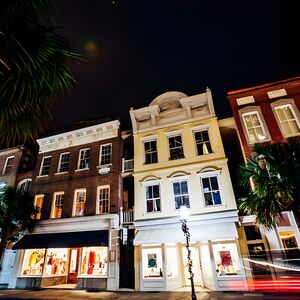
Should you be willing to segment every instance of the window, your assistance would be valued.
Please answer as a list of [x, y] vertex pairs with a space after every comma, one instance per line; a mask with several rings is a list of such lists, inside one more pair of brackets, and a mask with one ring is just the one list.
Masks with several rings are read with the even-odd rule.
[[249, 143], [253, 144], [255, 143], [259, 143], [263, 141], [267, 140], [267, 135], [264, 128], [258, 112], [248, 112], [250, 113], [246, 113], [242, 114], [242, 116], [247, 133], [249, 139]]
[[38, 220], [42, 219], [41, 218], [41, 212], [44, 199], [44, 195], [35, 195], [34, 202], [34, 206], [37, 212], [36, 213], [36, 217], [34, 217]]
[[202, 130], [204, 131], [200, 131], [194, 132], [195, 139], [196, 143], [197, 151], [197, 155], [205, 155], [213, 152], [212, 151], [212, 150], [209, 137], [208, 130]]
[[78, 169], [88, 169], [89, 167], [90, 153], [90, 149], [81, 149], [79, 153], [79, 156]]
[[43, 157], [41, 165], [40, 174], [38, 175], [42, 176], [46, 176], [50, 174], [49, 173], [51, 162], [51, 156], [45, 156], [47, 157]]
[[30, 188], [32, 181], [32, 179], [30, 178], [26, 178], [28, 179], [25, 179], [19, 182], [17, 186], [17, 189], [22, 192], [24, 193], [28, 191]]
[[201, 178], [202, 184], [202, 189], [206, 206], [217, 205], [222, 204], [220, 194], [217, 176], [209, 176], [211, 177], [207, 177]]
[[298, 135], [300, 134], [300, 130], [299, 121], [291, 104], [288, 104], [284, 105], [278, 106], [274, 108], [277, 116], [280, 123], [281, 128], [285, 137], [289, 137], [293, 136]]
[[184, 158], [183, 147], [182, 143], [182, 139], [181, 135], [175, 135], [177, 136], [172, 136], [168, 138], [169, 140], [169, 146], [170, 156], [170, 160], [174, 160]]
[[100, 152], [100, 164], [101, 166], [111, 164], [112, 158], [112, 144], [104, 144], [106, 145], [101, 145]]
[[110, 186], [106, 185], [108, 186], [102, 186], [98, 187], [98, 213], [101, 214], [109, 213], [110, 197]]
[[9, 175], [12, 171], [13, 164], [14, 162], [15, 156], [10, 156], [12, 157], [7, 157], [6, 160], [3, 170], [2, 175]]
[[45, 249], [26, 249], [24, 255], [23, 263], [21, 271], [21, 275], [24, 276], [41, 276], [44, 264], [45, 254]]
[[84, 211], [86, 199], [86, 189], [77, 189], [79, 190], [75, 190], [75, 202], [73, 215], [76, 216], [82, 216], [84, 215]]
[[60, 161], [59, 166], [58, 173], [67, 172], [68, 170], [69, 165], [70, 153], [62, 153], [60, 156]]
[[47, 252], [44, 271], [43, 275], [49, 276], [66, 275], [67, 271], [68, 257], [68, 248], [50, 248], [46, 250], [48, 251]]
[[148, 185], [145, 187], [146, 191], [146, 199], [147, 213], [154, 212], [159, 212], [161, 211], [160, 204], [160, 188], [159, 184], [155, 184], [151, 185]]
[[162, 256], [162, 252], [161, 248], [143, 248], [142, 251], [142, 268], [143, 278], [146, 279], [161, 278], [163, 277], [163, 273], [162, 271], [163, 267]]
[[189, 200], [188, 188], [188, 184], [187, 180], [184, 180], [180, 181], [176, 181], [172, 183], [173, 185], [173, 189], [175, 204], [176, 209], [178, 209], [182, 206], [190, 207]]
[[144, 142], [145, 161], [145, 164], [149, 164], [156, 163], [158, 162], [157, 149], [157, 144], [156, 140], [151, 140], [153, 141], [148, 141]]
[[246, 238], [248, 241], [257, 240], [261, 240], [262, 238], [260, 232], [259, 227], [254, 225], [250, 225], [248, 226], [244, 226], [244, 230], [245, 232]]
[[62, 214], [64, 198], [64, 192], [57, 192], [59, 193], [54, 193], [54, 201], [53, 205], [52, 218], [61, 218]]

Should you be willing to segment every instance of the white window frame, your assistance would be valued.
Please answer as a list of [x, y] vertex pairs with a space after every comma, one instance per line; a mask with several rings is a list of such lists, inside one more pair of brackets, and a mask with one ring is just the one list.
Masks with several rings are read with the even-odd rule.
[[[102, 144], [100, 147], [99, 163], [99, 166], [107, 166], [112, 165], [112, 153], [113, 149], [112, 148], [112, 143], [105, 143], [107, 144]], [[111, 147], [110, 156], [110, 163], [106, 164], [102, 164], [102, 151], [103, 147], [106, 147], [104, 146], [109, 146]]]
[[6, 159], [5, 163], [3, 168], [2, 175], [6, 175], [4, 176], [11, 174], [11, 171], [9, 174], [5, 174], [6, 172], [7, 167], [9, 159], [12, 159], [13, 157], [13, 162], [11, 166], [12, 167], [13, 167], [15, 159], [15, 156], [8, 156]]
[[[83, 216], [85, 215], [85, 209], [87, 194], [87, 189], [85, 188], [78, 188], [80, 189], [75, 189], [74, 192], [74, 198], [73, 203], [72, 216], [75, 217]], [[83, 215], [79, 215], [77, 216], [76, 213], [77, 196], [78, 191], [79, 192], [81, 192], [84, 191], [85, 193], [85, 197], [84, 206]]]
[[[55, 218], [54, 215], [55, 209], [56, 205], [55, 207], [56, 196], [59, 195], [65, 195], [64, 191], [59, 191], [61, 192], [54, 192], [53, 194], [53, 198], [51, 212], [51, 219], [59, 219], [62, 217], [58, 218]], [[63, 202], [62, 209], [63, 210], [64, 203]], [[66, 200], [64, 199], [63, 199], [64, 201]]]
[[[145, 204], [145, 210], [144, 208], [145, 214], [149, 214], [162, 213], [162, 209], [161, 192], [161, 188], [160, 181], [156, 180], [150, 180], [143, 182], [143, 188]], [[159, 198], [150, 198], [148, 199], [153, 201], [153, 202], [158, 199], [159, 199], [160, 205], [160, 210], [149, 212], [147, 210], [147, 200], [148, 202], [147, 195], [147, 188], [150, 186], [155, 186], [158, 185], [159, 189]]]
[[[97, 191], [96, 208], [96, 214], [101, 214], [101, 215], [105, 214], [109, 214], [110, 212], [110, 203], [111, 193], [111, 189], [110, 185], [102, 185], [97, 187]], [[107, 189], [108, 187], [108, 199], [102, 199], [101, 201], [106, 200], [104, 201], [108, 200], [108, 207], [107, 205], [108, 211], [104, 213], [100, 213], [100, 191], [102, 189]]]
[[36, 194], [34, 197], [34, 206], [36, 209], [37, 205], [37, 198], [42, 197], [43, 197], [43, 199], [41, 207], [38, 207], [41, 209], [36, 213], [38, 214], [39, 212], [40, 216], [39, 218], [36, 217], [37, 220], [40, 220], [41, 216], [41, 211], [43, 206], [44, 198], [44, 194]]
[[[260, 107], [256, 106], [249, 106], [251, 107], [246, 107], [240, 110], [239, 111], [241, 122], [244, 132], [247, 142], [249, 145], [253, 145], [253, 144], [265, 142], [270, 140], [270, 135], [268, 130], [267, 125], [263, 117]], [[265, 137], [265, 138], [261, 140], [257, 140], [253, 142], [250, 139], [250, 137], [248, 129], [246, 125], [246, 120], [245, 122], [244, 116], [253, 115], [253, 114], [257, 114], [256, 115], [260, 124], [260, 126]]]
[[[176, 131], [176, 134], [175, 132], [171, 134], [168, 134], [167, 137], [167, 141], [169, 152], [169, 161], [175, 161], [179, 159], [184, 159], [185, 157], [183, 142], [183, 138], [182, 131]], [[178, 137], [176, 136], [180, 136], [181, 138], [181, 144], [183, 156], [179, 158], [175, 159], [171, 159], [171, 152], [170, 143], [169, 139], [172, 138]], [[174, 148], [171, 149], [173, 149], [180, 148], [178, 147]]]
[[[85, 149], [80, 149], [79, 154], [77, 168], [77, 170], [88, 170], [90, 166], [90, 148], [83, 148]], [[80, 168], [81, 158], [81, 153], [85, 151], [86, 151], [89, 150], [89, 167], [85, 168]]]
[[[202, 127], [204, 128], [199, 129], [201, 128], [195, 129], [193, 131], [193, 135], [195, 143], [195, 147], [196, 155], [199, 156], [203, 156], [208, 155], [213, 153], [213, 150], [212, 143], [210, 135], [210, 131], [208, 127]], [[199, 154], [198, 152], [196, 136], [196, 133], [203, 132], [203, 131], [207, 131], [208, 135], [208, 136], [210, 147], [212, 151], [206, 154]], [[206, 142], [202, 142], [202, 144], [204, 143]]]
[[[57, 174], [59, 174], [68, 173], [69, 169], [70, 157], [70, 152], [63, 152], [65, 153], [61, 153], [60, 155], [58, 167], [56, 175]], [[62, 156], [67, 154], [68, 154], [69, 154], [68, 169], [67, 171], [60, 171], [61, 165]]]
[[[158, 152], [157, 145], [158, 147], [157, 139], [155, 138], [153, 139], [143, 141], [143, 146], [144, 160], [144, 164], [146, 165], [150, 165], [156, 163], [158, 163]], [[145, 143], [152, 143], [150, 142], [155, 142], [156, 144], [156, 151], [154, 151], [148, 152], [152, 155], [154, 153], [156, 153], [156, 157], [157, 161], [156, 162], [152, 162], [152, 161], [148, 163], [146, 163], [146, 156]]]
[[26, 187], [24, 191], [25, 192], [27, 192], [30, 188], [32, 181], [32, 179], [31, 178], [28, 178], [24, 179], [18, 183], [17, 188], [19, 191], [24, 183], [25, 184], [25, 188]]
[[[175, 174], [175, 176], [170, 178], [171, 186], [171, 190], [172, 200], [174, 203], [174, 207], [175, 211], [179, 211], [180, 207], [178, 208], [176, 208], [175, 194], [174, 191], [173, 183], [185, 181], [187, 182], [188, 195], [187, 193], [189, 200], [189, 207], [186, 208], [191, 209], [191, 195], [190, 180], [190, 176], [186, 175], [181, 176], [183, 175], [176, 176]], [[183, 195], [182, 193], [181, 196]]]
[[[300, 135], [300, 115], [296, 105], [295, 104], [293, 99], [281, 99], [272, 103], [271, 106], [273, 110], [274, 115], [279, 127], [283, 137], [287, 138], [291, 137], [298, 136]], [[282, 125], [282, 123], [278, 115], [277, 109], [284, 108], [285, 107], [289, 107], [296, 123], [298, 127], [299, 131], [299, 133], [291, 134], [286, 134]], [[288, 122], [290, 121], [289, 119]]]
[[50, 173], [43, 175], [42, 174], [43, 167], [44, 165], [44, 161], [46, 158], [50, 158], [51, 160], [50, 159], [49, 172], [50, 170], [50, 169], [52, 157], [51, 155], [47, 155], [49, 156], [44, 156], [42, 159], [39, 172], [39, 177], [42, 177], [50, 175], [48, 174]]
[[[205, 171], [199, 174], [199, 178], [200, 184], [201, 194], [203, 199], [203, 203], [205, 208], [218, 207], [224, 206], [220, 182], [220, 178], [221, 170], [208, 170], [210, 171]], [[207, 205], [205, 199], [204, 193], [203, 183], [202, 179], [206, 178], [210, 178], [212, 177], [216, 177], [217, 179], [218, 189], [220, 197], [221, 202], [222, 203], [218, 204]], [[212, 190], [213, 191], [208, 191], [211, 193], [214, 191]], [[213, 201], [213, 196], [212, 199]]]

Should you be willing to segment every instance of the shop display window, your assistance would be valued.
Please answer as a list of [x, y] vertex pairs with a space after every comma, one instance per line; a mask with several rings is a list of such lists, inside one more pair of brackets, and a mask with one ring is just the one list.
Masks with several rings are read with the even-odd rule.
[[174, 247], [167, 247], [166, 250], [167, 268], [167, 274], [168, 278], [173, 278], [178, 276], [178, 268], [179, 270], [178, 261], [178, 252], [176, 248]]
[[107, 275], [107, 256], [108, 248], [106, 247], [84, 247], [83, 249], [82, 247], [81, 269], [81, 275], [87, 275], [97, 276], [101, 275], [103, 276]]
[[223, 244], [214, 244], [212, 245], [214, 257], [214, 259], [218, 276], [225, 276], [238, 275], [240, 272], [239, 255], [238, 257], [237, 247], [235, 243], [225, 243]]
[[26, 249], [25, 251], [22, 268], [21, 275], [35, 276], [39, 276], [42, 275], [43, 266], [44, 262], [45, 254], [45, 249]]
[[47, 250], [44, 273], [43, 275], [48, 276], [66, 275], [67, 271], [67, 265], [68, 249], [66, 248], [49, 248]]
[[147, 249], [142, 249], [142, 261], [143, 277], [144, 279], [153, 278], [161, 278], [163, 277], [162, 266], [162, 253], [161, 248], [149, 248]]

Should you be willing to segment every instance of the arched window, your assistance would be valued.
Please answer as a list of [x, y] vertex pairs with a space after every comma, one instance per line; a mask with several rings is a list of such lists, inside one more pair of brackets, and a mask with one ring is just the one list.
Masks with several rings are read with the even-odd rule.
[[17, 189], [22, 192], [26, 192], [30, 189], [32, 180], [31, 178], [26, 178], [28, 179], [25, 179], [19, 182], [17, 186]]

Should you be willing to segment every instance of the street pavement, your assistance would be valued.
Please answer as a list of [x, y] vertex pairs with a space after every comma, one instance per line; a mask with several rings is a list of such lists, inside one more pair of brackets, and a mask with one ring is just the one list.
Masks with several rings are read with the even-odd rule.
[[[17, 290], [5, 289], [0, 291], [0, 298], [12, 300], [15, 299], [32, 299], [55, 300], [63, 299], [65, 300], [88, 299], [101, 299], [105, 300], [126, 299], [135, 300], [139, 299], [150, 300], [156, 300], [160, 299], [169, 300], [182, 300], [191, 299], [191, 293], [187, 292], [143, 292], [127, 291], [117, 292], [97, 291], [75, 290], [49, 289], [23, 290]], [[267, 294], [260, 293], [238, 292], [206, 292], [202, 291], [197, 293], [197, 300], [219, 300], [223, 299], [227, 300], [238, 299], [252, 300], [263, 299], [279, 299], [283, 300], [294, 299], [300, 299], [300, 293], [271, 293]]]

